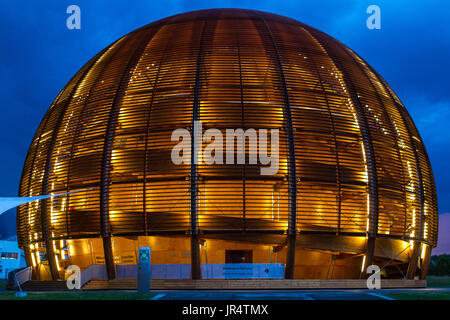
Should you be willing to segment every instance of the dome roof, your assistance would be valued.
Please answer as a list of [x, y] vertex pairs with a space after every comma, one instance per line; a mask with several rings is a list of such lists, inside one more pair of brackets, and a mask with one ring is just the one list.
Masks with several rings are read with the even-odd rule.
[[[237, 231], [367, 235], [419, 240], [435, 246], [437, 237], [437, 203], [432, 171], [423, 142], [410, 116], [391, 88], [367, 63], [349, 48], [324, 33], [292, 19], [253, 10], [217, 9], [183, 13], [154, 22], [124, 36], [100, 52], [78, 71], [56, 98], [45, 115], [31, 143], [24, 167], [19, 192], [22, 197], [69, 191], [82, 191], [46, 201], [20, 206], [18, 213], [18, 234], [21, 245], [49, 239], [96, 237], [100, 235], [128, 235], [195, 232], [214, 233]], [[228, 128], [280, 129], [279, 171], [274, 175], [262, 176], [256, 164], [173, 164], [170, 154], [176, 142], [171, 140], [172, 131], [181, 127], [192, 131], [193, 121], [201, 121], [204, 130], [215, 128], [224, 132]]]

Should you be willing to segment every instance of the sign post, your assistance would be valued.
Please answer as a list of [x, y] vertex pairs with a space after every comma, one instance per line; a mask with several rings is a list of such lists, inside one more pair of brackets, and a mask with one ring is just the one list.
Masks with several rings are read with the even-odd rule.
[[139, 293], [150, 293], [151, 268], [151, 247], [139, 247], [139, 252], [138, 271], [137, 288]]

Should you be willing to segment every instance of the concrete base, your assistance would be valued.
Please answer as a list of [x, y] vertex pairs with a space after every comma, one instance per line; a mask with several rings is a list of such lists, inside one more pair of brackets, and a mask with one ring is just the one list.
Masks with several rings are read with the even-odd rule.
[[[260, 290], [273, 289], [277, 290], [296, 289], [367, 289], [366, 280], [292, 280], [279, 279], [281, 280], [151, 280], [151, 289], [158, 290]], [[110, 281], [104, 280], [92, 280], [83, 287], [82, 290], [136, 290], [136, 280], [132, 279], [119, 279]], [[396, 288], [426, 288], [426, 280], [412, 280], [388, 279], [386, 280], [381, 280], [381, 289]]]

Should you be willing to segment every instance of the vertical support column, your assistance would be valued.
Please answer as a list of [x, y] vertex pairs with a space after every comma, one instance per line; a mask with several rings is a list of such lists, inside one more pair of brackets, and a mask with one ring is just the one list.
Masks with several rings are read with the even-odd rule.
[[199, 235], [197, 234], [191, 234], [190, 241], [191, 239], [191, 279], [195, 280], [202, 279], [201, 266], [201, 260], [199, 242]]
[[286, 264], [285, 275], [285, 279], [294, 279], [295, 263], [296, 238], [296, 234], [292, 234], [288, 234], [287, 249]]
[[111, 233], [109, 211], [109, 189], [111, 177], [111, 160], [113, 145], [122, 99], [125, 94], [131, 77], [133, 73], [132, 71], [136, 66], [147, 44], [158, 31], [146, 31], [147, 34], [142, 35], [139, 44], [134, 51], [132, 55], [129, 59], [120, 79], [108, 119], [104, 141], [101, 173], [100, 196], [100, 219], [101, 235], [103, 239], [103, 246], [108, 279], [115, 279], [116, 275], [111, 237]]
[[[109, 201], [110, 165], [111, 153], [112, 149], [110, 140], [112, 140], [113, 136], [109, 129], [110, 125], [108, 124], [107, 134], [105, 136], [105, 145], [103, 155], [100, 192], [100, 223], [101, 235], [103, 242], [104, 256], [108, 279], [115, 279], [115, 269], [112, 246], [109, 218]], [[109, 147], [105, 147], [108, 140]]]
[[[51, 235], [49, 230], [50, 228], [50, 223], [46, 213], [45, 215], [41, 215], [42, 228], [42, 232], [46, 249], [47, 258], [49, 263], [50, 273], [53, 280], [57, 280], [60, 278], [54, 250], [53, 246], [53, 242], [51, 239]], [[44, 209], [46, 206], [46, 200], [41, 202], [41, 211], [47, 211]], [[42, 192], [45, 194], [48, 192]]]
[[417, 264], [420, 252], [420, 247], [421, 245], [419, 241], [414, 241], [412, 250], [410, 252], [410, 256], [407, 270], [406, 275], [407, 279], [414, 279], [415, 274], [417, 266]]
[[[47, 205], [48, 201], [52, 201], [52, 197], [47, 199], [42, 199], [40, 208], [41, 210], [41, 218], [42, 234], [44, 242], [52, 280], [58, 280], [60, 277], [54, 249], [54, 244], [52, 240], [51, 227], [51, 219], [48, 215], [47, 209]], [[62, 109], [58, 118], [58, 121], [53, 130], [51, 144], [50, 144], [46, 162], [43, 180], [42, 189], [42, 194], [44, 195], [48, 194], [49, 172], [50, 171], [51, 159], [54, 147], [56, 141], [56, 137], [66, 109], [69, 104], [70, 99], [69, 98], [66, 104]], [[75, 90], [72, 90], [71, 96], [72, 95]]]
[[368, 185], [369, 193], [369, 225], [367, 237], [367, 262], [366, 267], [372, 265], [374, 257], [375, 251], [375, 244], [378, 228], [378, 194], [377, 177], [374, 157], [375, 157], [372, 146], [370, 142], [366, 149], [371, 151], [366, 155], [372, 159], [368, 161], [369, 181], [369, 187]]
[[422, 260], [420, 272], [420, 278], [421, 280], [425, 280], [426, 278], [426, 276], [430, 262], [431, 254], [431, 247], [428, 245], [424, 244], [425, 248], [424, 247], [425, 252]]
[[424, 211], [424, 207], [425, 203], [424, 200], [423, 181], [418, 154], [413, 139], [411, 131], [406, 120], [407, 115], [405, 115], [405, 110], [399, 106], [392, 95], [390, 90], [385, 82], [381, 77], [369, 64], [364, 61], [367, 66], [373, 72], [388, 94], [393, 103], [397, 109], [405, 125], [413, 152], [417, 170], [418, 178], [419, 197], [421, 206], [420, 211], [420, 231], [417, 237], [418, 241], [413, 242], [413, 247], [410, 253], [410, 259], [408, 264], [407, 273], [406, 275], [408, 279], [414, 279], [417, 267], [417, 263], [420, 252], [420, 243], [423, 239]]
[[32, 260], [31, 254], [32, 256], [31, 250], [29, 245], [25, 245], [23, 248], [25, 257], [25, 260], [28, 267], [31, 267], [32, 273], [32, 280], [37, 280], [38, 278], [37, 271], [36, 273], [36, 269], [33, 265]]
[[161, 67], [166, 59], [166, 54], [167, 48], [172, 39], [173, 35], [170, 39], [168, 39], [164, 47], [164, 50], [159, 61], [158, 68], [153, 85], [147, 120], [146, 125], [146, 131], [144, 151], [144, 162], [143, 185], [143, 190], [142, 188], [143, 196], [143, 202], [144, 224], [144, 231], [146, 236], [149, 234], [148, 225], [149, 218], [148, 217], [149, 213], [147, 211], [147, 188], [146, 190], [147, 182], [147, 176], [149, 164], [149, 137], [150, 127], [152, 115], [153, 103], [155, 95], [156, 90], [160, 76], [161, 71]]
[[[242, 71], [242, 67], [240, 47], [239, 30], [237, 36], [236, 43], [238, 55], [239, 73], [240, 92], [241, 114], [241, 122], [242, 128], [245, 128], [245, 118], [244, 99], [243, 86]], [[247, 227], [246, 212], [246, 165], [245, 162], [242, 166], [242, 185], [243, 195], [242, 199], [243, 225], [243, 232], [246, 232]]]
[[[357, 65], [359, 69], [365, 76], [374, 91], [379, 104], [382, 109], [384, 114], [388, 120], [390, 126], [393, 132], [394, 130], [394, 124], [391, 118], [391, 115], [387, 112], [386, 107], [381, 98], [379, 93], [369, 75], [359, 62], [358, 62], [353, 53], [345, 48], [345, 51], [349, 57], [353, 60], [355, 65]], [[397, 155], [400, 161], [401, 165], [402, 178], [405, 184], [406, 179], [405, 178], [405, 174], [403, 164], [404, 166], [404, 161], [401, 154], [400, 149], [398, 138], [399, 137], [395, 136], [396, 146]], [[360, 58], [363, 62], [363, 63], [373, 74], [377, 76], [378, 81], [384, 88], [386, 92], [390, 95], [389, 91], [381, 80], [378, 74], [376, 74], [374, 69], [366, 62]], [[403, 192], [405, 199], [404, 198], [405, 206], [405, 225], [406, 223], [407, 208], [406, 193], [405, 195], [406, 190], [406, 186], [404, 183], [404, 188]], [[396, 107], [395, 101], [392, 96], [390, 96], [392, 102]], [[417, 258], [415, 262], [417, 265]]]
[[[322, 75], [317, 66], [315, 59], [313, 57], [312, 63], [314, 70], [317, 75], [319, 79], [321, 88], [324, 94], [325, 104], [326, 104], [331, 124], [334, 147], [334, 151], [336, 163], [336, 175], [337, 189], [338, 197], [337, 195], [338, 209], [338, 225], [336, 235], [340, 235], [341, 223], [341, 205], [342, 201], [341, 186], [341, 167], [339, 159], [338, 145], [336, 135], [336, 127], [333, 114], [331, 110], [329, 101], [328, 94], [324, 85], [324, 80]], [[314, 42], [318, 42], [315, 38], [302, 27], [302, 30], [309, 35]], [[319, 51], [324, 49], [318, 44]], [[334, 263], [336, 257], [332, 255]]]
[[373, 236], [369, 236], [367, 240], [367, 252], [365, 256], [365, 263], [363, 267], [362, 268], [362, 277], [364, 278], [368, 276], [366, 272], [368, 266], [369, 266], [373, 264], [373, 259], [375, 251], [375, 237]]
[[[42, 133], [46, 126], [49, 118], [54, 111], [54, 108], [49, 107], [51, 108], [47, 111], [38, 128], [28, 150], [24, 166], [21, 175], [20, 179], [21, 183], [19, 187], [19, 197], [26, 196], [33, 196], [30, 192], [34, 165], [36, 157], [42, 136]], [[24, 221], [25, 225], [22, 230], [18, 229], [17, 232], [17, 236], [19, 248], [23, 248], [25, 254], [27, 265], [30, 266], [32, 265], [30, 244], [31, 246], [31, 240], [29, 236], [31, 226], [29, 217], [27, 215], [27, 219]], [[24, 176], [27, 174], [26, 170], [29, 159], [31, 159], [30, 164], [28, 167], [28, 183], [26, 183], [26, 186], [22, 184], [24, 180]], [[22, 216], [21, 212], [17, 209], [17, 219], [18, 225], [21, 219], [22, 221]], [[22, 206], [26, 206], [26, 211], [30, 212], [32, 205], [30, 202], [27, 203]], [[59, 98], [64, 90], [66, 90], [67, 85], [60, 93], [55, 100], [59, 100]], [[35, 143], [34, 153], [31, 153], [33, 143]], [[21, 231], [24, 229], [26, 231]]]
[[24, 251], [25, 259], [27, 266], [32, 266], [31, 250], [29, 246], [30, 245], [25, 245], [23, 249]]
[[[83, 74], [76, 80], [76, 84], [71, 90], [67, 99], [63, 102], [58, 101], [53, 108], [56, 120], [52, 132], [50, 143], [48, 148], [42, 181], [42, 195], [47, 195], [49, 191], [49, 178], [52, 161], [52, 156], [59, 130], [65, 114], [75, 93], [81, 82], [97, 60], [95, 59], [98, 57], [106, 50], [104, 49], [86, 64], [82, 72]], [[58, 280], [60, 277], [54, 249], [54, 243], [52, 239], [53, 237], [51, 229], [51, 217], [48, 216], [47, 205], [48, 201], [52, 201], [52, 198], [41, 199], [40, 211], [41, 209], [41, 224], [43, 240], [45, 244], [47, 257], [49, 263], [50, 273], [53, 280]], [[70, 83], [75, 80], [78, 73], [68, 82]], [[57, 100], [59, 100], [62, 95], [60, 94]]]
[[[47, 202], [53, 200], [50, 198], [48, 199], [42, 199], [40, 204], [41, 216], [41, 224], [42, 236], [45, 244], [48, 263], [52, 280], [58, 280], [60, 277], [55, 255], [53, 242], [51, 239], [51, 222], [48, 216], [47, 207]], [[54, 127], [45, 165], [44, 174], [42, 182], [42, 194], [44, 195], [48, 194], [48, 190], [49, 174], [52, 154], [56, 139], [57, 134], [59, 130], [60, 124], [64, 115], [66, 109], [69, 104], [70, 99], [68, 99], [66, 105], [61, 107], [61, 110], [57, 122]], [[73, 88], [71, 95], [72, 97], [74, 90]], [[56, 110], [57, 106], [54, 107]]]
[[356, 89], [353, 85], [351, 74], [343, 66], [340, 62], [339, 56], [346, 53], [345, 48], [338, 47], [334, 48], [324, 41], [322, 37], [332, 38], [319, 31], [310, 31], [309, 32], [324, 49], [339, 71], [340, 71], [351, 100], [355, 107], [364, 149], [368, 176], [368, 194], [369, 198], [368, 211], [368, 218], [369, 220], [367, 234], [366, 259], [364, 269], [368, 266], [373, 264], [373, 260], [375, 251], [375, 244], [378, 227], [378, 191], [375, 155], [371, 137], [369, 125], [365, 116], [363, 108]]
[[104, 253], [105, 263], [107, 272], [107, 276], [109, 280], [115, 279], [116, 276], [115, 271], [114, 257], [112, 247], [112, 243], [110, 235], [107, 232], [103, 237], [102, 235]]
[[202, 279], [201, 268], [201, 259], [199, 243], [199, 234], [197, 202], [198, 192], [198, 174], [197, 170], [198, 150], [198, 140], [200, 135], [200, 143], [202, 138], [202, 129], [197, 127], [196, 123], [200, 118], [198, 113], [199, 103], [200, 77], [202, 58], [202, 49], [207, 22], [203, 21], [196, 64], [196, 72], [194, 92], [192, 117], [191, 134], [191, 148], [190, 171], [190, 231], [191, 253], [191, 280]]
[[[55, 108], [51, 108], [46, 114], [40, 125], [41, 131], [35, 135], [39, 136], [38, 137], [30, 167], [33, 168], [42, 135], [42, 133], [46, 126], [49, 118], [50, 118], [52, 113], [54, 112]], [[33, 279], [39, 280], [39, 273], [37, 267], [33, 266], [32, 261], [32, 254], [30, 246], [32, 241], [28, 238], [26, 243], [24, 247], [24, 251], [27, 265], [32, 267], [32, 271]], [[30, 193], [31, 183], [32, 179], [29, 176], [27, 190], [26, 189], [27, 194], [25, 195], [30, 196], [29, 191]], [[20, 230], [17, 230], [18, 235], [19, 247], [21, 241], [25, 241], [20, 238]], [[28, 212], [31, 208], [31, 204], [29, 201], [26, 205]], [[27, 231], [30, 232], [30, 222], [31, 221], [27, 220], [28, 226]], [[22, 175], [20, 182], [23, 178], [24, 172], [23, 170]], [[23, 195], [19, 190], [19, 196], [23, 196]], [[57, 99], [59, 100], [60, 94]], [[37, 138], [35, 137], [33, 141]], [[29, 173], [32, 175], [32, 172]], [[19, 212], [16, 213], [19, 214]]]
[[294, 279], [295, 260], [296, 240], [297, 229], [296, 231], [297, 213], [297, 182], [296, 167], [295, 148], [294, 131], [293, 127], [290, 102], [287, 85], [283, 69], [283, 65], [280, 56], [278, 47], [272, 32], [264, 16], [258, 13], [266, 28], [273, 46], [276, 55], [275, 59], [280, 71], [284, 101], [283, 113], [284, 127], [287, 132], [288, 156], [288, 173], [287, 177], [288, 183], [288, 205], [289, 211], [288, 218], [287, 241], [287, 250], [285, 274], [285, 279]]
[[[108, 51], [113, 49], [119, 42], [125, 42], [126, 38], [124, 37], [117, 40], [109, 46], [104, 49], [92, 59], [97, 63], [104, 57], [108, 59], [106, 63], [101, 67], [101, 71], [97, 74], [94, 81], [90, 88], [86, 99], [84, 101], [82, 109], [81, 107], [80, 115], [76, 121], [75, 125], [75, 129], [71, 143], [71, 150], [74, 150], [76, 143], [81, 131], [81, 128], [83, 124], [81, 120], [83, 114], [84, 114], [88, 104], [89, 98], [95, 88], [95, 84], [97, 83], [109, 65], [114, 56], [114, 50], [108, 56]], [[74, 155], [72, 151], [69, 156], [66, 180], [66, 184], [67, 192], [71, 191], [70, 190], [70, 175], [72, 171], [72, 167]], [[69, 221], [69, 206], [68, 204], [65, 210], [66, 216], [67, 221]], [[66, 223], [66, 229], [67, 235], [70, 236], [70, 232], [69, 223]], [[66, 199], [67, 203], [70, 204], [70, 193], [66, 195]], [[86, 76], [89, 76], [90, 69], [86, 74]], [[94, 65], [91, 67], [94, 68]]]
[[[196, 134], [197, 129], [195, 123], [197, 120], [196, 107], [194, 106], [193, 126], [191, 137], [192, 137], [191, 146], [191, 157], [190, 180], [190, 230], [191, 252], [191, 279], [202, 279], [201, 271], [200, 250], [198, 238], [199, 234], [197, 202], [198, 192], [198, 177], [196, 159], [197, 147], [195, 146], [198, 133]], [[194, 101], [194, 105], [196, 104], [197, 94], [195, 94]]]

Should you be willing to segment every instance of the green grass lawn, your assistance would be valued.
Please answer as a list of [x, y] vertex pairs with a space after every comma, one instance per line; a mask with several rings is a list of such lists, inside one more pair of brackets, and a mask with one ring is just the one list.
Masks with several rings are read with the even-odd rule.
[[450, 276], [427, 276], [427, 286], [430, 287], [450, 287]]
[[[27, 297], [20, 298], [15, 296], [15, 291], [3, 291], [7, 281], [0, 280], [0, 300], [149, 300], [156, 294], [150, 294], [144, 295], [136, 292], [128, 291], [113, 291], [107, 292], [83, 291], [38, 293], [34, 292], [28, 292]], [[450, 292], [419, 292], [409, 293], [394, 292], [390, 293], [384, 293], [383, 295], [399, 300], [450, 300]], [[427, 276], [427, 287], [450, 287], [450, 276]]]
[[383, 293], [383, 295], [398, 300], [450, 300], [450, 292], [419, 292], [415, 293]]
[[[425, 292], [403, 293], [399, 293], [395, 292], [391, 293], [384, 293], [383, 295], [399, 300], [450, 300], [450, 292], [440, 292], [437, 291], [433, 292]], [[450, 287], [450, 276], [427, 276], [427, 287]]]
[[26, 297], [15, 297], [15, 291], [4, 291], [0, 293], [0, 300], [148, 300], [154, 296], [154, 294], [142, 294], [135, 292], [94, 292], [90, 291], [66, 292], [50, 292], [48, 293], [44, 292], [40, 293], [34, 292], [28, 292]]

